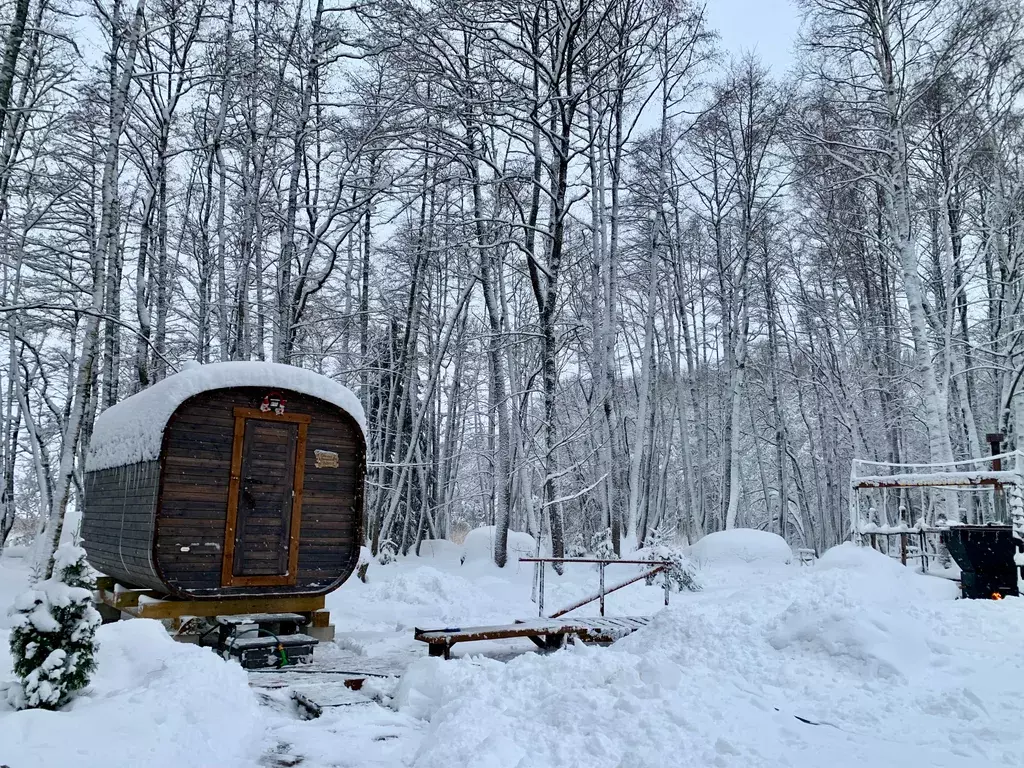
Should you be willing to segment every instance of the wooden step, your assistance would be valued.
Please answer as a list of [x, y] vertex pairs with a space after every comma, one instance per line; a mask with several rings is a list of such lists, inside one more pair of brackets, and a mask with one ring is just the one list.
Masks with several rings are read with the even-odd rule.
[[227, 626], [234, 626], [248, 624], [264, 625], [269, 624], [292, 623], [304, 626], [309, 623], [307, 617], [301, 614], [293, 613], [258, 613], [252, 614], [219, 616], [215, 617], [216, 624]]
[[312, 646], [319, 643], [315, 638], [301, 633], [282, 635], [276, 637], [264, 635], [245, 636], [241, 637], [235, 636], [228, 638], [225, 642], [225, 650], [265, 647], [275, 648], [280, 644], [287, 649], [295, 646], [308, 645]]
[[306, 664], [312, 660], [314, 646], [319, 642], [310, 636], [297, 633], [278, 637], [259, 636], [253, 637], [230, 637], [223, 644], [222, 654], [227, 658], [232, 658], [238, 661], [244, 669], [270, 669], [282, 667], [281, 648], [289, 664]]

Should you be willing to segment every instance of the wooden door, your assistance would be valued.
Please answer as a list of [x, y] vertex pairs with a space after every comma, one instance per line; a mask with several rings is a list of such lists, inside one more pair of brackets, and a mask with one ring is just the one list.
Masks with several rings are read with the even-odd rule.
[[310, 417], [299, 414], [274, 415], [254, 409], [236, 408], [234, 438], [222, 578], [223, 586], [269, 586], [295, 584], [297, 575], [297, 561], [302, 498], [306, 433]]

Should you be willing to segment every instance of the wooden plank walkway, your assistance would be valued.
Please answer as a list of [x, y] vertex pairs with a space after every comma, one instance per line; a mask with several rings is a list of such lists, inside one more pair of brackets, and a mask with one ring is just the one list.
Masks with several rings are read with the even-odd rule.
[[451, 647], [457, 643], [525, 637], [544, 649], [560, 648], [568, 635], [575, 636], [585, 643], [610, 643], [627, 635], [646, 625], [650, 621], [650, 617], [588, 617], [569, 619], [536, 619], [517, 622], [513, 624], [427, 630], [416, 628], [414, 632], [415, 639], [428, 644], [429, 654], [450, 659]]
[[394, 654], [387, 656], [369, 657], [349, 652], [331, 652], [331, 646], [320, 645], [311, 663], [299, 664], [281, 669], [248, 670], [249, 686], [259, 691], [282, 693], [295, 702], [307, 718], [317, 718], [327, 711], [342, 707], [371, 704], [375, 699], [359, 690], [367, 678], [385, 679], [401, 677], [412, 658], [409, 654]]

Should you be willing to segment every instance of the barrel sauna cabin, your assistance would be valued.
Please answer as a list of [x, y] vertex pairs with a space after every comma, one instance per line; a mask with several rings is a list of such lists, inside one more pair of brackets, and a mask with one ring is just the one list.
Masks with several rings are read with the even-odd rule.
[[296, 605], [304, 598], [322, 596], [344, 582], [355, 569], [360, 551], [365, 457], [364, 415], [355, 395], [327, 377], [293, 366], [254, 362], [226, 362], [190, 367], [107, 409], [97, 419], [89, 447], [81, 535], [91, 565], [118, 585], [116, 592], [137, 590], [161, 600], [189, 601], [189, 615], [218, 615], [219, 609], [201, 611], [193, 607], [203, 600], [260, 608], [272, 604], [289, 611], [287, 597]]

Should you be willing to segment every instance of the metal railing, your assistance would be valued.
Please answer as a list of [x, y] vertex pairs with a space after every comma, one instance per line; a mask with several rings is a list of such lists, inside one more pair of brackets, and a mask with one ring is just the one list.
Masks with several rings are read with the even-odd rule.
[[[599, 564], [599, 590], [597, 594], [585, 598], [557, 611], [547, 618], [557, 618], [571, 611], [595, 601], [600, 600], [600, 616], [605, 616], [605, 596], [642, 579], [651, 578], [661, 572], [665, 573], [664, 586], [664, 605], [669, 605], [670, 583], [669, 569], [674, 565], [671, 561], [606, 559], [602, 558], [559, 558], [525, 557], [518, 560], [522, 563], [535, 563], [539, 569], [538, 582], [538, 615], [544, 618], [545, 586], [545, 563], [580, 563]], [[610, 564], [653, 566], [640, 574], [609, 588], [605, 587], [605, 567]]]

